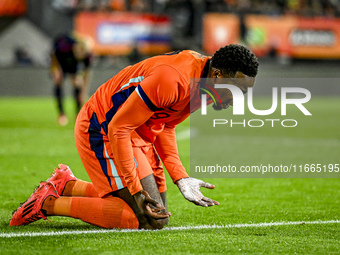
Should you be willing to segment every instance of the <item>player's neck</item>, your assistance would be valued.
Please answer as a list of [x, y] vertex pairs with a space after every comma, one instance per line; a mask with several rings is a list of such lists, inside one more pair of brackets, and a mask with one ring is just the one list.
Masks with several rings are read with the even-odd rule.
[[209, 59], [206, 63], [203, 70], [201, 78], [207, 78], [209, 73], [210, 63], [211, 60]]

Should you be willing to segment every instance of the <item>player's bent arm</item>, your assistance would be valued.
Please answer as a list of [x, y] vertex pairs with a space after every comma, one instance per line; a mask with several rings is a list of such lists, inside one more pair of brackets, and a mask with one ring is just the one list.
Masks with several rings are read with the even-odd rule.
[[[131, 132], [144, 123], [153, 115], [153, 112], [149, 109], [135, 91], [112, 119], [108, 127], [108, 135], [112, 150], [117, 163], [123, 175], [129, 191], [134, 198], [141, 212], [153, 218], [159, 219], [164, 218], [168, 218], [170, 215], [158, 202], [151, 198], [147, 192], [143, 190], [142, 186], [138, 177], [133, 156], [133, 151], [131, 141]], [[153, 204], [153, 208], [149, 206]]]
[[180, 179], [189, 177], [186, 171], [184, 166], [183, 166], [179, 157], [176, 139], [175, 128], [171, 126], [166, 125], [162, 133], [158, 135], [156, 140], [154, 144], [158, 154], [160, 157], [163, 163], [174, 183]]
[[189, 177], [186, 171], [179, 158], [176, 140], [176, 136], [174, 127], [166, 126], [161, 134], [157, 138], [155, 142], [155, 146], [158, 154], [163, 162], [166, 169], [174, 182], [178, 187], [184, 198], [193, 203], [200, 206], [206, 207], [209, 206], [218, 205], [220, 204], [216, 201], [206, 197], [201, 193], [200, 188], [203, 187], [211, 189], [215, 189], [215, 186], [209, 183], [207, 183], [201, 180]]
[[134, 91], [125, 103], [112, 119], [108, 127], [108, 135], [113, 154], [126, 182], [127, 186], [132, 196], [133, 195], [142, 190], [142, 187], [136, 171], [131, 140], [131, 133], [138, 127], [147, 121], [153, 114], [153, 113], [145, 104], [135, 91]]

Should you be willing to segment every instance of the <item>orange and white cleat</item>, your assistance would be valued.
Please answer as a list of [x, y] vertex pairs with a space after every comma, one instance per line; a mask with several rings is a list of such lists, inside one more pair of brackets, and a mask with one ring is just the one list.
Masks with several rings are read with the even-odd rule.
[[70, 181], [74, 181], [78, 179], [73, 175], [73, 174], [69, 166], [63, 164], [59, 164], [57, 168], [55, 168], [51, 175], [51, 177], [45, 182], [50, 182], [55, 186], [59, 196], [61, 196], [65, 187], [66, 183]]
[[46, 213], [42, 208], [43, 203], [48, 196], [52, 196], [56, 198], [59, 196], [55, 187], [52, 183], [48, 182], [41, 182], [39, 186], [35, 190], [31, 196], [23, 203], [22, 203], [18, 209], [13, 212], [12, 220], [11, 218], [10, 222], [10, 226], [14, 226], [27, 225], [40, 219], [47, 220]]

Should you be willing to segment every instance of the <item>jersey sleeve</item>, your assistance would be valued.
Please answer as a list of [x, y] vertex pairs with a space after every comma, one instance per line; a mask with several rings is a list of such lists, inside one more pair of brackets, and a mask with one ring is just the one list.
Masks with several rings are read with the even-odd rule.
[[155, 111], [170, 107], [177, 102], [181, 100], [185, 92], [181, 84], [185, 83], [184, 82], [182, 77], [177, 70], [170, 66], [164, 65], [153, 68], [150, 73], [142, 82], [136, 89], [138, 94], [148, 107], [151, 111]]
[[176, 141], [175, 126], [173, 125], [166, 125], [162, 132], [157, 138], [154, 144], [157, 152], [169, 174], [173, 181], [174, 182], [180, 179], [189, 177], [186, 171], [184, 166], [183, 166], [179, 157], [177, 145]]
[[131, 140], [131, 133], [138, 127], [144, 123], [153, 115], [153, 111], [150, 110], [134, 91], [128, 99], [127, 99], [125, 103], [112, 119], [108, 127], [108, 135], [114, 157], [118, 166], [122, 173], [128, 189], [132, 195], [142, 190], [142, 186], [138, 177], [133, 156], [133, 152]]

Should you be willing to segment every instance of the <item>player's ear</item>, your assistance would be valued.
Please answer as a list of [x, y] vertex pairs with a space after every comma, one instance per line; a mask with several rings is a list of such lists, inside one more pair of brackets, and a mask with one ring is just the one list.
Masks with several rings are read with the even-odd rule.
[[214, 72], [214, 76], [215, 78], [219, 78], [219, 77], [221, 73], [222, 72], [218, 69], [215, 69]]
[[213, 77], [216, 78], [221, 78], [222, 77], [222, 73], [220, 69], [214, 68], [213, 73]]

